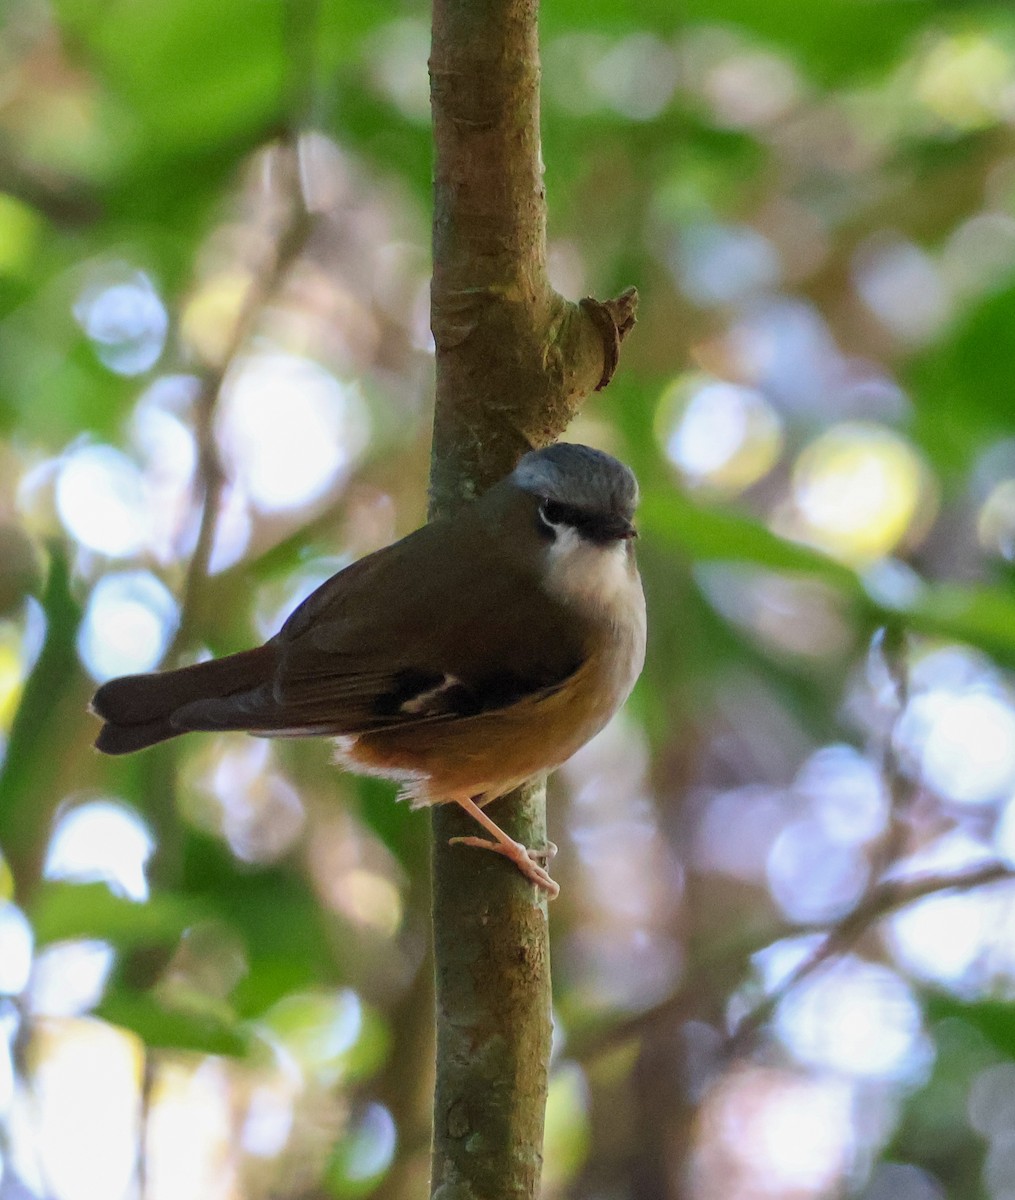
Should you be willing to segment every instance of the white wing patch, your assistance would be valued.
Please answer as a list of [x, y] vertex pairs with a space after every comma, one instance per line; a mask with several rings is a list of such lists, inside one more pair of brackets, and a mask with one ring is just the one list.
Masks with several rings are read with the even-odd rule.
[[441, 697], [454, 688], [461, 686], [461, 681], [451, 674], [445, 673], [441, 682], [435, 686], [420, 692], [406, 700], [400, 706], [400, 711], [412, 715], [447, 712], [445, 705], [441, 703]]

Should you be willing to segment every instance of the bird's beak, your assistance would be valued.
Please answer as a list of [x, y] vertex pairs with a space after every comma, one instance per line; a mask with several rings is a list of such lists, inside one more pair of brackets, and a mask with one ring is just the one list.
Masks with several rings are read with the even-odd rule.
[[624, 519], [618, 523], [617, 537], [624, 540], [634, 539], [638, 537], [638, 532], [636, 527], [632, 521]]

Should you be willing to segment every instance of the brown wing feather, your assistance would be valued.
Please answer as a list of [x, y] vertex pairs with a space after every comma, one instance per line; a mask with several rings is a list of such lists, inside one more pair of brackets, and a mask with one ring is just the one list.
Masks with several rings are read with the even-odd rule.
[[94, 709], [108, 721], [98, 740], [100, 748], [116, 754], [191, 730], [243, 729], [264, 734], [364, 733], [471, 718], [553, 694], [584, 662], [586, 633], [581, 621], [541, 588], [537, 569], [540, 555], [535, 510], [499, 485], [453, 519], [426, 526], [395, 545], [362, 559], [326, 582], [295, 610], [278, 635], [260, 649], [179, 671], [115, 681], [97, 692]]
[[[539, 547], [534, 512], [513, 508], [491, 514], [496, 495], [487, 493], [485, 521], [479, 522], [470, 509], [456, 518], [453, 530], [441, 523], [424, 527], [396, 546], [367, 557], [328, 582], [295, 611], [278, 636], [279, 663], [273, 693], [281, 711], [313, 723], [330, 716], [346, 732], [360, 732], [414, 722], [475, 714], [513, 704], [526, 695], [556, 688], [578, 668], [585, 657], [586, 629], [542, 588], [537, 568]], [[413, 697], [434, 690], [436, 707], [412, 707]], [[455, 554], [447, 554], [444, 538], [455, 538]], [[506, 544], [520, 551], [514, 555], [504, 554]], [[491, 538], [498, 545], [495, 558], [491, 553]]]

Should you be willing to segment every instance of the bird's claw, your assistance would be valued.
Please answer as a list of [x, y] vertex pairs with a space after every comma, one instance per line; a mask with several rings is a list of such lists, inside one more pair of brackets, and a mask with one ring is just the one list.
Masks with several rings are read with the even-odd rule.
[[458, 836], [449, 839], [449, 844], [458, 844], [491, 851], [509, 859], [527, 879], [547, 893], [549, 900], [556, 898], [560, 890], [559, 886], [539, 863], [537, 859], [552, 860], [558, 848], [550, 841], [544, 850], [532, 850], [517, 842], [508, 840], [504, 842], [495, 841], [476, 836]]

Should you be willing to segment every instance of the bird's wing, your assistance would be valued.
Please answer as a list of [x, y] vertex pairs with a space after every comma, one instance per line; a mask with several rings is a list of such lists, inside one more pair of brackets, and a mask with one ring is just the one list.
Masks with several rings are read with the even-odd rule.
[[318, 727], [325, 723], [337, 732], [363, 732], [424, 721], [456, 719], [501, 709], [557, 690], [584, 662], [585, 629], [541, 588], [536, 572], [491, 554], [480, 530], [456, 529], [459, 551], [449, 562], [430, 552], [441, 535], [429, 525], [411, 536], [408, 561], [421, 565], [407, 586], [405, 542], [362, 560], [323, 585], [293, 614], [277, 638], [279, 654], [272, 695], [285, 728]]

